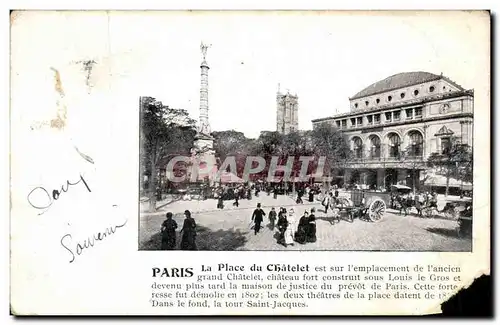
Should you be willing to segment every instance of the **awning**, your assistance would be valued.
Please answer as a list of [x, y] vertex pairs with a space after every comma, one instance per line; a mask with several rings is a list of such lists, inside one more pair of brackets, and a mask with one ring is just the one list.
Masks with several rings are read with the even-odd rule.
[[398, 190], [413, 190], [409, 187], [404, 185], [392, 185], [391, 188]]
[[227, 172], [222, 172], [220, 176], [220, 182], [223, 183], [244, 183], [244, 180], [240, 178], [234, 174], [226, 171]]
[[[442, 187], [446, 187], [446, 185], [447, 181], [446, 176], [436, 174], [432, 174], [427, 177], [424, 182], [424, 185], [427, 186]], [[468, 182], [466, 182], [453, 178], [450, 177], [448, 186], [450, 187], [461, 188], [465, 190], [472, 190], [472, 184]]]

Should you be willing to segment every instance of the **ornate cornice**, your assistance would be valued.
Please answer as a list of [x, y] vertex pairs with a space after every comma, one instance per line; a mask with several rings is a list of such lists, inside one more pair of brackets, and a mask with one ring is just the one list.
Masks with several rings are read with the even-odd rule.
[[435, 95], [423, 97], [418, 99], [411, 99], [406, 101], [395, 103], [382, 105], [374, 109], [373, 108], [353, 111], [338, 114], [328, 117], [311, 120], [313, 124], [314, 123], [331, 120], [343, 117], [347, 118], [351, 116], [354, 117], [359, 115], [363, 115], [369, 113], [374, 113], [381, 112], [385, 110], [390, 110], [400, 108], [409, 108], [412, 106], [417, 106], [432, 102], [441, 100], [446, 99], [456, 98], [466, 96], [474, 96], [474, 90], [467, 90], [463, 91], [458, 91]]

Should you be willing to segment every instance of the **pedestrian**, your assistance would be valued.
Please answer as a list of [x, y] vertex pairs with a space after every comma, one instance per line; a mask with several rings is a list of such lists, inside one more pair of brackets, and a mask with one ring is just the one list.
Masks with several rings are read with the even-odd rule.
[[308, 199], [309, 202], [314, 202], [314, 190], [312, 189], [310, 189], [308, 195], [309, 196]]
[[239, 199], [237, 194], [235, 197], [235, 203], [234, 201], [233, 206], [239, 207]]
[[274, 231], [276, 219], [277, 218], [277, 214], [274, 207], [272, 207], [271, 211], [269, 213], [269, 217], [270, 227], [271, 231]]
[[308, 218], [308, 223], [306, 233], [306, 241], [309, 242], [316, 242], [316, 219], [314, 214], [315, 212], [315, 208], [311, 208], [311, 212]]
[[284, 210], [284, 208], [280, 208], [280, 211], [278, 215], [278, 219], [277, 226], [279, 233], [278, 243], [283, 245], [286, 246], [285, 239], [285, 234], [288, 224], [287, 218], [286, 217], [286, 213]]
[[276, 199], [277, 199], [278, 193], [278, 189], [275, 187], [273, 191], [273, 198]]
[[297, 195], [296, 204], [303, 204], [301, 193], [300, 189], [298, 192], [297, 190]]
[[173, 215], [170, 211], [166, 215], [166, 219], [162, 224], [161, 229], [162, 239], [161, 250], [174, 250], [176, 243], [176, 230], [178, 226], [177, 225], [176, 221], [172, 219]]
[[295, 211], [291, 208], [287, 218], [287, 225], [285, 233], [285, 245], [292, 245], [293, 247], [294, 242], [293, 237], [295, 234], [295, 229], [297, 225], [297, 221], [295, 217]]
[[301, 244], [305, 244], [307, 235], [307, 230], [309, 218], [308, 212], [306, 210], [303, 215], [299, 220], [299, 224], [298, 225], [297, 230], [295, 233], [295, 241], [296, 241]]
[[287, 227], [284, 235], [285, 239], [285, 244], [286, 246], [290, 245], [294, 245], [294, 237], [296, 225], [296, 220], [295, 213], [293, 208], [291, 208], [288, 215], [287, 220]]
[[257, 206], [252, 215], [252, 220], [254, 223], [254, 232], [256, 236], [258, 232], [259, 232], [261, 227], [261, 223], [263, 222], [263, 217], [265, 216], [265, 212], [261, 209], [261, 204], [259, 203], [258, 202]]
[[224, 207], [223, 198], [221, 194], [218, 198], [217, 208], [219, 209], [223, 209]]
[[181, 250], [197, 250], [196, 241], [196, 224], [195, 220], [191, 217], [191, 213], [189, 210], [185, 210], [185, 217], [182, 229], [181, 229], [180, 233], [182, 233]]
[[325, 192], [325, 197], [323, 199], [322, 204], [325, 208], [325, 214], [327, 214], [329, 206], [330, 206], [331, 198], [331, 193], [327, 194], [329, 193], [326, 191]]

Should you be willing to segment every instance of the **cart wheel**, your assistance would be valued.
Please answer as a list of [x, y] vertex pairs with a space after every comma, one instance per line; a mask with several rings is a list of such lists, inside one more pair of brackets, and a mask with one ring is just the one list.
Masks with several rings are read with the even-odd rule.
[[372, 201], [368, 209], [367, 213], [368, 217], [372, 222], [376, 222], [380, 221], [385, 212], [386, 208], [386, 205], [384, 201], [380, 199], [374, 199], [376, 200]]

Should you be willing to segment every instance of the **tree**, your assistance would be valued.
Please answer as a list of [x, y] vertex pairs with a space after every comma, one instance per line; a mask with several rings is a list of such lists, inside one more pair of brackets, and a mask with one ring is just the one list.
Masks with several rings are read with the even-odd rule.
[[239, 176], [242, 175], [246, 161], [246, 157], [251, 154], [255, 140], [246, 137], [244, 133], [233, 130], [227, 130], [225, 131], [217, 131], [212, 133], [213, 137], [215, 138], [214, 149], [217, 154], [219, 162], [219, 167], [224, 162], [227, 157], [231, 156], [235, 158], [237, 171], [233, 171]]
[[352, 153], [349, 145], [345, 137], [340, 130], [327, 123], [322, 123], [313, 129], [311, 133], [312, 141], [312, 147], [313, 151], [316, 156], [326, 156], [326, 161], [325, 166], [327, 173], [329, 178], [334, 167], [344, 167], [348, 160], [352, 158]]
[[150, 175], [148, 183], [148, 194], [151, 212], [156, 210], [156, 201], [158, 168], [165, 163], [166, 158], [170, 155], [178, 155], [188, 153], [192, 145], [196, 133], [194, 129], [194, 120], [190, 118], [186, 110], [177, 109], [173, 109], [152, 97], [140, 97], [141, 123], [141, 152], [144, 155], [142, 161], [145, 165], [143, 169]]
[[436, 173], [446, 177], [446, 187], [445, 196], [448, 196], [449, 190], [450, 178], [460, 179], [464, 181], [473, 183], [473, 156], [472, 149], [469, 145], [463, 144], [456, 138], [451, 138], [451, 146], [440, 153], [434, 153], [430, 155], [427, 161], [428, 166], [436, 170]]

